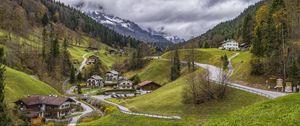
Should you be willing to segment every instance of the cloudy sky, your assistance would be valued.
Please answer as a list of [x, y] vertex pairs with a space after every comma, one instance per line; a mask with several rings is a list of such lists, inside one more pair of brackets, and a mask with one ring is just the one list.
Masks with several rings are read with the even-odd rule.
[[165, 32], [171, 35], [176, 35], [185, 39], [188, 39], [194, 36], [197, 36], [205, 32], [220, 22], [232, 19], [240, 14], [244, 9], [260, 0], [59, 0], [68, 4], [73, 4], [80, 1], [83, 1], [87, 4], [86, 9], [97, 9], [101, 6], [106, 14], [110, 14], [126, 19], [130, 20], [138, 24], [144, 28], [151, 28], [156, 30]]

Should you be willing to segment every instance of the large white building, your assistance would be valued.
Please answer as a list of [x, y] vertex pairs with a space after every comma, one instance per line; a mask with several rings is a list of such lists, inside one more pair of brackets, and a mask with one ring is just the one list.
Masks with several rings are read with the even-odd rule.
[[224, 41], [221, 47], [220, 48], [220, 49], [231, 50], [240, 50], [239, 43], [236, 41], [231, 39], [229, 40]]

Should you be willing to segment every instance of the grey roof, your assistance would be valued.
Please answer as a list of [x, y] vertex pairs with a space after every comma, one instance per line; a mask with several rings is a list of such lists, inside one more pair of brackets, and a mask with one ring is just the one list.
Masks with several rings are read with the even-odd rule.
[[112, 70], [108, 72], [110, 72], [110, 73], [114, 74], [118, 74], [120, 73], [114, 70]]
[[92, 78], [98, 80], [102, 80], [103, 78], [101, 76], [97, 75], [93, 75]]

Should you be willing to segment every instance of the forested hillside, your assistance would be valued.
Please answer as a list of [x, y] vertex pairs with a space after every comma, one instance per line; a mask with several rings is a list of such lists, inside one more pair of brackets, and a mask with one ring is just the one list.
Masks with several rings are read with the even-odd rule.
[[266, 79], [270, 77], [279, 77], [297, 83], [300, 76], [299, 71], [298, 73], [300, 62], [299, 52], [300, 50], [299, 46], [300, 32], [300, 2], [293, 0], [265, 0], [254, 5], [245, 10], [241, 15], [233, 20], [218, 25], [201, 36], [191, 40], [181, 46], [184, 47], [219, 47], [225, 39], [234, 39], [240, 43], [246, 43], [251, 46], [250, 51], [252, 56], [249, 55], [250, 60], [246, 66], [251, 66], [251, 72], [248, 73], [255, 76], [264, 76]]
[[[187, 47], [192, 47], [190, 46], [198, 47], [216, 47], [220, 46], [220, 43], [227, 39], [234, 39], [241, 43], [249, 43], [254, 40], [252, 36], [251, 38], [251, 34], [253, 36], [254, 25], [256, 25], [258, 21], [255, 20], [260, 17], [266, 17], [267, 9], [266, 5], [272, 4], [272, 0], [266, 0], [257, 3], [253, 5], [248, 8], [237, 17], [235, 19], [224, 22], [221, 23], [216, 26], [200, 36], [190, 40], [180, 46]], [[298, 29], [300, 28], [299, 9], [299, 1], [295, 0], [284, 0], [287, 7], [286, 9], [289, 22], [289, 33], [290, 31], [289, 37], [294, 38], [292, 39], [299, 38], [300, 32]], [[262, 11], [258, 14], [257, 15], [257, 11]], [[261, 12], [264, 11], [266, 12]]]
[[[95, 48], [99, 48], [103, 43], [111, 47], [118, 49], [142, 48], [146, 51], [151, 47], [132, 38], [120, 35], [113, 31], [98, 23], [89, 17], [78, 11], [72, 8], [51, 0], [1, 0], [0, 11], [0, 44], [4, 47], [6, 54], [6, 65], [12, 68], [31, 74], [37, 75], [40, 79], [54, 87], [58, 90], [61, 90], [61, 84], [64, 79], [69, 76], [70, 70], [74, 62], [69, 51], [74, 47], [78, 47], [85, 48], [90, 47]], [[104, 48], [102, 48], [104, 53]]]

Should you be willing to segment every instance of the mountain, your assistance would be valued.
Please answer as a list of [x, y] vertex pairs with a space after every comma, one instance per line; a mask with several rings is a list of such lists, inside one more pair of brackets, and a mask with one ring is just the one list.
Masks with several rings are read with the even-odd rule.
[[185, 40], [177, 36], [168, 35], [168, 34], [162, 31], [157, 31], [150, 28], [146, 29], [146, 30], [153, 35], [158, 35], [162, 36], [169, 41], [175, 43], [181, 43], [185, 41]]
[[[168, 44], [183, 42], [184, 40], [176, 36], [172, 36], [162, 32], [158, 32], [154, 30], [149, 31], [149, 27], [148, 29], [144, 29], [137, 24], [131, 21], [115, 16], [104, 13], [103, 8], [101, 5], [95, 7], [95, 5], [91, 5], [90, 3], [82, 1], [81, 1], [77, 3], [70, 6], [72, 6], [79, 10], [80, 10], [98, 22], [104, 25], [120, 34], [127, 36], [130, 36], [141, 41], [143, 41], [149, 43], [155, 43], [161, 45], [170, 45]], [[94, 7], [89, 7], [92, 6]]]

